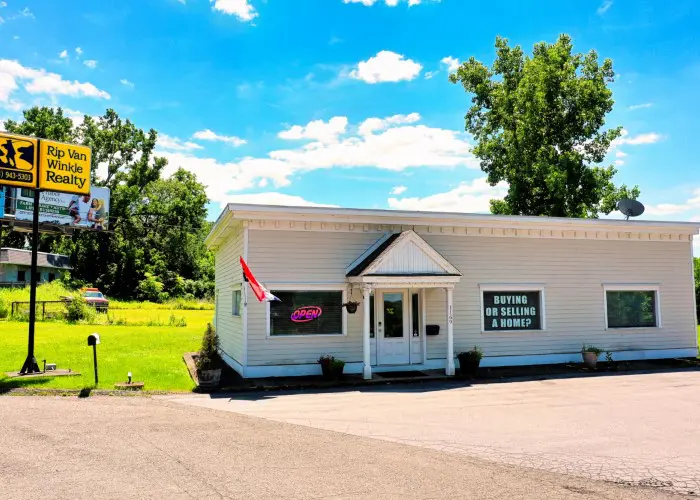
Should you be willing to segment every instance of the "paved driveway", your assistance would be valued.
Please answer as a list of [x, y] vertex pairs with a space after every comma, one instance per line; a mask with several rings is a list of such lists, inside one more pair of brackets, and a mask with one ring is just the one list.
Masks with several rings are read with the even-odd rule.
[[[514, 466], [497, 464], [461, 455], [283, 423], [143, 397], [91, 397], [86, 399], [41, 397], [0, 397], [0, 499], [182, 499], [238, 498], [245, 499], [433, 499], [454, 498], [495, 499], [644, 499], [671, 498], [672, 494], [653, 489], [626, 487]], [[374, 399], [365, 410], [370, 415], [379, 399]], [[327, 396], [318, 396], [313, 398], [320, 403]], [[276, 403], [293, 402], [280, 397]]]
[[419, 385], [347, 392], [246, 395], [213, 399], [198, 396], [176, 399], [181, 403], [219, 409], [279, 421], [483, 458], [501, 463], [569, 474], [581, 477], [645, 485], [676, 492], [700, 494], [700, 371], [658, 374], [628, 375], [491, 384], [456, 388]]

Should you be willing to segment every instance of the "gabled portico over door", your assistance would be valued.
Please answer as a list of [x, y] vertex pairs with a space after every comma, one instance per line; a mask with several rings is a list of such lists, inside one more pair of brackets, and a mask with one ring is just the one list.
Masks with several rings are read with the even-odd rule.
[[[378, 308], [375, 313], [377, 344], [377, 365], [406, 365], [406, 369], [415, 369], [410, 360], [411, 331], [409, 313], [409, 289], [444, 288], [446, 297], [447, 327], [446, 373], [454, 376], [453, 327], [453, 288], [462, 275], [459, 271], [418, 235], [412, 231], [385, 235], [369, 248], [346, 269], [347, 280], [353, 286], [362, 289], [364, 314], [363, 333], [363, 376], [367, 379], [372, 378], [370, 334], [370, 296], [374, 291]], [[425, 325], [422, 324], [421, 338], [425, 336]]]

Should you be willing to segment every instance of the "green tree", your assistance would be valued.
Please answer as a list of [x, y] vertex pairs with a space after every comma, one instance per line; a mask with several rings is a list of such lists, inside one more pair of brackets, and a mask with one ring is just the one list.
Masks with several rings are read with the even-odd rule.
[[532, 56], [526, 56], [519, 46], [510, 47], [506, 38], [496, 37], [497, 58], [490, 69], [472, 57], [449, 76], [451, 83], [461, 83], [466, 91], [472, 94], [472, 104], [466, 115], [466, 129], [476, 140], [474, 151], [491, 186], [505, 180], [509, 185], [508, 193], [504, 200], [491, 200], [491, 211], [496, 214], [519, 215], [540, 215], [570, 217], [596, 217], [601, 213], [611, 213], [620, 198], [636, 198], [639, 194], [638, 188], [616, 187], [612, 181], [617, 170], [612, 166], [593, 166], [603, 162], [612, 141], [621, 135], [621, 127], [604, 130], [605, 117], [613, 107], [612, 92], [607, 85], [614, 80], [612, 61], [606, 58], [601, 65], [594, 50], [586, 54], [574, 53], [570, 37], [562, 34], [555, 44], [539, 43], [534, 46]]

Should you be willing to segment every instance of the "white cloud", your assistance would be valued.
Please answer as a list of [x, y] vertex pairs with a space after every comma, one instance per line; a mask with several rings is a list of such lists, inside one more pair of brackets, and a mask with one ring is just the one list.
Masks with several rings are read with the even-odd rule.
[[134, 88], [134, 83], [126, 79], [122, 79], [121, 78], [120, 83], [130, 88]]
[[349, 77], [356, 79], [372, 84], [384, 82], [397, 82], [405, 80], [409, 81], [414, 79], [421, 73], [422, 65], [395, 52], [382, 50], [377, 55], [359, 63], [356, 68], [350, 72]]
[[178, 138], [167, 135], [168, 134], [159, 133], [157, 141], [157, 146], [162, 149], [176, 151], [189, 151], [197, 149], [204, 149], [201, 145], [191, 142], [185, 142]]
[[377, 119], [388, 128], [378, 133], [362, 136], [357, 133], [346, 132], [348, 122], [346, 117], [335, 117], [327, 122], [319, 121], [287, 130], [283, 134], [310, 141], [296, 148], [271, 151], [264, 157], [247, 157], [229, 162], [221, 162], [212, 158], [199, 158], [186, 151], [194, 149], [189, 145], [165, 136], [172, 141], [163, 142], [163, 136], [159, 137], [157, 154], [166, 157], [169, 161], [168, 170], [172, 173], [179, 166], [196, 173], [201, 182], [207, 186], [207, 193], [211, 200], [222, 203], [230, 200], [232, 192], [258, 187], [265, 187], [269, 181], [277, 188], [289, 185], [293, 175], [314, 170], [341, 167], [370, 167], [395, 171], [416, 167], [456, 167], [479, 168], [478, 162], [470, 153], [471, 147], [462, 132], [405, 123], [407, 116], [413, 121], [417, 114], [399, 115], [402, 119], [389, 118]]
[[252, 21], [258, 14], [253, 6], [251, 5], [249, 0], [210, 0], [210, 3], [213, 3], [213, 9], [228, 15], [233, 15], [242, 21], [247, 22]]
[[305, 139], [318, 141], [324, 144], [337, 142], [338, 136], [346, 132], [348, 121], [347, 117], [336, 116], [332, 118], [327, 122], [320, 120], [316, 120], [309, 122], [306, 126], [295, 125], [288, 129], [278, 133], [278, 138], [289, 140], [300, 140]]
[[0, 8], [2, 8], [7, 7], [7, 3], [4, 1], [0, 1]]
[[627, 155], [627, 154], [622, 151], [619, 150], [615, 152], [616, 159], [617, 158], [623, 158], [629, 155]]
[[231, 193], [256, 187], [263, 178], [272, 181], [275, 187], [287, 186], [290, 182], [288, 178], [293, 172], [292, 167], [282, 162], [267, 158], [244, 158], [236, 162], [220, 162], [212, 158], [200, 158], [184, 152], [177, 152], [157, 151], [158, 156], [164, 157], [169, 161], [163, 176], [170, 175], [181, 167], [196, 174], [199, 181], [207, 187], [207, 195], [213, 202], [225, 203], [231, 200]]
[[369, 135], [376, 131], [384, 130], [393, 125], [414, 123], [421, 119], [419, 113], [412, 113], [408, 115], [394, 115], [384, 119], [374, 118], [370, 118], [364, 121], [359, 127], [358, 132], [363, 136]]
[[438, 2], [441, 0], [343, 0], [343, 3], [347, 4], [356, 3], [361, 4], [365, 6], [371, 6], [378, 2], [380, 3], [384, 2], [387, 6], [391, 7], [395, 7], [403, 1], [408, 3], [409, 7], [419, 5], [423, 3], [434, 2]]
[[91, 69], [95, 69], [97, 66], [97, 61], [95, 60], [86, 60], [82, 63], [86, 66]]
[[83, 51], [81, 47], [76, 47], [75, 50], [76, 54], [79, 56], [83, 54]]
[[262, 193], [233, 195], [228, 197], [227, 202], [234, 203], [251, 204], [274, 205], [313, 207], [337, 207], [337, 205], [333, 205], [321, 204], [309, 201], [299, 196], [290, 195], [277, 192], [266, 192]]
[[105, 99], [112, 98], [107, 92], [99, 89], [92, 84], [65, 80], [58, 74], [48, 72], [43, 69], [34, 69], [22, 66], [19, 62], [12, 60], [0, 59], [0, 102], [8, 100], [12, 92], [18, 88], [18, 81], [22, 81], [25, 90], [31, 94], [66, 95], [77, 97], [81, 96]]
[[429, 71], [424, 74], [424, 78], [427, 79], [431, 79], [440, 71]]
[[446, 192], [432, 195], [422, 198], [415, 197], [407, 198], [388, 198], [388, 206], [393, 209], [427, 211], [457, 212], [476, 213], [481, 212], [485, 213], [490, 211], [490, 200], [503, 198], [507, 193], [507, 184], [503, 182], [491, 187], [487, 182], [486, 177], [474, 179], [471, 183], [463, 182], [456, 188]]
[[62, 108], [64, 116], [70, 118], [76, 128], [83, 123], [86, 113], [80, 111], [67, 108]]
[[408, 188], [405, 186], [400, 185], [402, 186], [396, 186], [391, 189], [390, 194], [395, 195], [400, 195], [405, 192]]
[[68, 57], [68, 51], [64, 49], [59, 55], [60, 58], [64, 59]]
[[[695, 211], [700, 211], [700, 189], [695, 189], [693, 192], [692, 197], [688, 199], [685, 203], [677, 204], [664, 203], [653, 205], [648, 205], [645, 210], [645, 215], [656, 216], [665, 216], [682, 214], [686, 212]], [[691, 220], [698, 216], [691, 216], [687, 213], [687, 217]]]
[[663, 138], [663, 136], [657, 133], [653, 132], [641, 134], [634, 136], [630, 136], [628, 131], [623, 129], [620, 137], [612, 142], [612, 146], [614, 147], [625, 144], [630, 145], [652, 144], [661, 141]]
[[193, 134], [193, 138], [202, 140], [213, 141], [217, 141], [226, 143], [236, 147], [246, 144], [247, 141], [238, 137], [234, 136], [225, 136], [219, 135], [208, 129], [202, 131], [198, 131]]
[[[375, 167], [383, 169], [398, 171], [413, 167], [429, 166], [436, 167], [452, 167], [465, 166], [478, 169], [478, 163], [471, 153], [471, 147], [462, 133], [450, 130], [434, 128], [423, 125], [411, 125], [395, 126], [388, 124], [388, 128], [380, 133], [362, 136], [356, 135], [339, 139], [335, 142], [313, 142], [294, 150], [281, 150], [269, 152], [269, 156], [293, 166], [297, 170], [307, 170], [336, 167]], [[386, 118], [381, 120], [383, 124], [387, 122]]]
[[648, 108], [652, 107], [653, 105], [653, 103], [644, 103], [642, 104], [632, 105], [628, 107], [628, 110], [632, 111], [633, 110]]
[[604, 0], [602, 4], [598, 7], [597, 12], [598, 15], [602, 15], [606, 13], [614, 3], [613, 0]]
[[449, 72], [453, 72], [457, 70], [459, 68], [460, 64], [459, 60], [456, 58], [449, 56], [443, 58], [440, 62], [446, 66]]

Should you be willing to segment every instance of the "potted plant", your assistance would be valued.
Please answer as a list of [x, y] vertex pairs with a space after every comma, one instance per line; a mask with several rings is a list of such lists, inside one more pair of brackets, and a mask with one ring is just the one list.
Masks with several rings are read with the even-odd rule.
[[595, 346], [583, 344], [582, 351], [583, 362], [586, 367], [591, 369], [595, 369], [597, 364], [598, 359], [600, 355], [603, 351]]
[[330, 364], [331, 377], [335, 380], [342, 378], [345, 364], [345, 362], [341, 360], [334, 359]]
[[207, 324], [203, 338], [201, 347], [197, 355], [195, 363], [197, 371], [198, 386], [201, 388], [213, 388], [219, 386], [221, 375], [221, 371], [218, 352], [219, 346], [219, 338], [214, 328], [211, 324]]
[[320, 364], [322, 372], [323, 377], [327, 379], [332, 379], [332, 374], [331, 365], [335, 360], [334, 356], [328, 354], [324, 354], [316, 361]]
[[470, 350], [458, 353], [457, 356], [459, 362], [460, 372], [459, 372], [462, 377], [471, 376], [475, 376], [479, 367], [484, 352], [477, 346]]
[[359, 302], [351, 300], [343, 304], [342, 307], [345, 307], [348, 313], [352, 314], [356, 313], [359, 303]]

